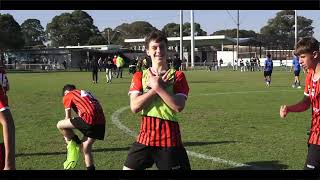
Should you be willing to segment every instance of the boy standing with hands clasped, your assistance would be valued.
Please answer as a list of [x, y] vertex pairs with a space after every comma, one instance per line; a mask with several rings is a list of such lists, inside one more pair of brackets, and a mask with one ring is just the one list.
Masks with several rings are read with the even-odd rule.
[[152, 63], [152, 67], [146, 69], [141, 72], [136, 72], [133, 77], [129, 92], [130, 98], [130, 105], [132, 112], [137, 113], [141, 111], [142, 115], [139, 134], [136, 141], [130, 149], [126, 160], [123, 167], [124, 170], [142, 170], [151, 167], [155, 163], [159, 170], [190, 170], [190, 163], [185, 149], [182, 143], [179, 124], [176, 114], [184, 109], [189, 90], [187, 81], [183, 72], [168, 68], [167, 61], [167, 52], [168, 42], [166, 36], [160, 31], [154, 31], [145, 39], [147, 55], [151, 57]]

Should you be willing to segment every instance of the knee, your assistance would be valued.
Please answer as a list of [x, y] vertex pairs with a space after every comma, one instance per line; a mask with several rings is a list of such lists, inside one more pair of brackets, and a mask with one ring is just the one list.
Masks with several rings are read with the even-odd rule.
[[63, 129], [63, 121], [65, 120], [60, 120], [57, 124], [57, 126], [56, 124], [57, 129]]
[[56, 129], [61, 129], [61, 123], [60, 122], [62, 121], [59, 121], [56, 126], [58, 128]]
[[88, 142], [83, 142], [82, 144], [83, 148], [83, 152], [84, 154], [88, 154], [91, 153], [92, 147], [92, 146], [94, 142], [90, 142], [92, 141]]

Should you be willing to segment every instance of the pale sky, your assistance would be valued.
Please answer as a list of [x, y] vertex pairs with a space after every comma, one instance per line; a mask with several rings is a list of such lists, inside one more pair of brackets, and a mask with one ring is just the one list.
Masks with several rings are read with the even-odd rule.
[[[131, 23], [135, 21], [146, 21], [161, 30], [167, 23], [173, 22], [179, 24], [180, 22], [180, 10], [85, 10], [94, 20], [94, 24], [98, 27], [100, 31], [107, 27], [114, 28], [123, 23]], [[202, 29], [206, 31], [208, 35], [219, 30], [236, 28], [237, 10], [194, 10], [194, 21], [200, 24]], [[240, 29], [251, 30], [259, 33], [261, 28], [266, 25], [268, 20], [275, 17], [278, 10], [240, 10]], [[47, 23], [51, 22], [52, 18], [64, 12], [72, 12], [72, 10], [0, 10], [1, 14], [7, 13], [11, 14], [20, 25], [27, 19], [31, 19], [32, 18], [40, 20], [43, 27], [46, 28]], [[314, 33], [314, 37], [320, 41], [320, 10], [297, 10], [298, 16], [302, 16], [313, 20]], [[190, 22], [190, 10], [184, 10], [184, 22]]]

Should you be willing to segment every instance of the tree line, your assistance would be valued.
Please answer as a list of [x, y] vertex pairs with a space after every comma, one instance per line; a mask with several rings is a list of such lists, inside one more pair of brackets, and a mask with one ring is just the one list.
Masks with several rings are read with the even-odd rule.
[[[84, 11], [76, 10], [71, 13], [63, 13], [54, 17], [47, 25], [45, 30], [38, 19], [27, 19], [20, 26], [15, 20], [13, 16], [9, 14], [0, 14], [0, 51], [8, 49], [15, 49], [39, 46], [44, 46], [44, 43], [49, 41], [52, 47], [65, 46], [88, 45], [119, 44], [128, 48], [131, 45], [124, 43], [124, 39], [131, 38], [143, 38], [152, 31], [158, 29], [145, 21], [137, 21], [130, 23], [123, 23], [113, 29], [109, 27], [100, 32], [98, 28], [94, 25], [94, 21], [90, 15]], [[278, 12], [275, 17], [268, 20], [267, 24], [260, 29], [260, 34], [251, 30], [239, 30], [239, 38], [249, 37], [254, 38], [260, 42], [262, 46], [281, 49], [291, 49], [294, 47], [295, 27], [294, 10], [284, 10]], [[313, 20], [306, 18], [302, 16], [298, 16], [298, 37], [313, 36], [314, 33], [312, 24]], [[167, 23], [161, 30], [169, 36], [174, 37], [180, 36], [180, 24], [174, 23]], [[233, 38], [237, 38], [237, 29], [224, 29], [212, 33], [209, 35], [225, 35]], [[202, 29], [200, 23], [195, 23], [194, 26], [196, 36], [208, 35], [208, 33]], [[190, 35], [191, 24], [187, 22], [183, 24], [183, 35], [186, 36]]]

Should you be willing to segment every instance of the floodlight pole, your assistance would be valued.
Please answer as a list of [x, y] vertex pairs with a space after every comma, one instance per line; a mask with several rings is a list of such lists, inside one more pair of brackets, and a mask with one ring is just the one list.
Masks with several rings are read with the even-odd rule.
[[182, 62], [183, 58], [183, 10], [180, 10], [180, 59]]
[[195, 44], [194, 39], [194, 13], [192, 9], [191, 12], [191, 66], [193, 70], [194, 66], [194, 42]]
[[294, 49], [296, 47], [297, 41], [298, 28], [297, 23], [297, 10], [295, 10], [295, 45]]
[[109, 33], [110, 29], [107, 29], [107, 35], [108, 41], [108, 45], [110, 45], [110, 37]]
[[[236, 66], [237, 66], [239, 57], [239, 10], [237, 10], [237, 54], [236, 52], [237, 56], [236, 58], [237, 62]], [[235, 68], [234, 66], [232, 67]], [[234, 60], [233, 63], [234, 64]]]

